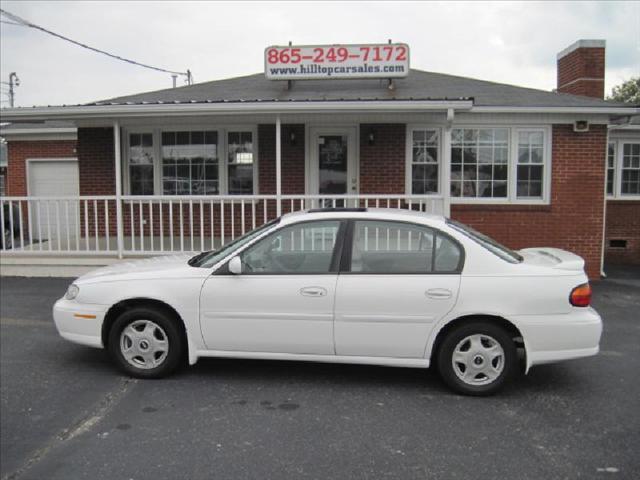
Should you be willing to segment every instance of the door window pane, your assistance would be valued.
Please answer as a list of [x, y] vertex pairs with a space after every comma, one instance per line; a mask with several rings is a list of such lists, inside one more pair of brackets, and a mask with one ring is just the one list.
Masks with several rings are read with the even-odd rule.
[[129, 135], [129, 152], [128, 156], [129, 162], [129, 175], [130, 191], [131, 195], [154, 195], [154, 164], [153, 135], [150, 133], [133, 133]]
[[329, 273], [334, 249], [340, 224], [340, 221], [319, 221], [317, 222], [307, 222], [283, 228], [252, 246], [241, 254], [243, 269], [247, 273], [270, 274], [316, 274]]
[[167, 131], [162, 133], [162, 176], [163, 194], [172, 195], [206, 195], [219, 193], [219, 180], [218, 137], [216, 131], [183, 131], [177, 132]]
[[253, 181], [254, 171], [254, 153], [252, 132], [228, 132], [228, 170], [229, 194], [244, 194], [251, 195], [254, 191]]
[[347, 194], [348, 156], [348, 143], [346, 135], [319, 135], [318, 155], [319, 177], [319, 194]]
[[354, 233], [351, 256], [351, 272], [378, 274], [406, 274], [439, 272], [443, 273], [456, 271], [461, 257], [461, 253], [458, 246], [446, 236], [428, 227], [418, 225], [396, 222], [374, 221], [355, 221]]

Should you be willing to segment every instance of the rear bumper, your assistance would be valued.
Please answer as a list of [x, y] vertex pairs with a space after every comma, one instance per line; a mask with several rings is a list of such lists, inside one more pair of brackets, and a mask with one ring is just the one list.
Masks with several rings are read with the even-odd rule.
[[92, 305], [82, 304], [62, 298], [55, 303], [53, 310], [53, 316], [56, 327], [60, 335], [67, 340], [80, 344], [98, 348], [103, 348], [101, 331], [103, 321], [107, 308], [101, 305]]
[[536, 365], [596, 355], [599, 351], [599, 344], [602, 332], [602, 319], [594, 309], [590, 308], [574, 308], [571, 313], [562, 315], [540, 316], [520, 316], [514, 319], [520, 327], [524, 338], [527, 356], [527, 368]]

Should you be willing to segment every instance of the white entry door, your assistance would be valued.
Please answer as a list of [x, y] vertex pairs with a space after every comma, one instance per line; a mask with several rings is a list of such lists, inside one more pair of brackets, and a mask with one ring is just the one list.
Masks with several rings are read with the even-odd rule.
[[[79, 182], [78, 165], [75, 159], [55, 159], [50, 160], [28, 160], [28, 195], [34, 197], [75, 197], [79, 195]], [[74, 237], [79, 224], [78, 213], [76, 209], [78, 203], [70, 201], [62, 205], [58, 202], [41, 201], [36, 203], [32, 202], [30, 206], [30, 214], [33, 238], [42, 241], [57, 239], [59, 230], [61, 238], [66, 238], [67, 233]]]
[[316, 194], [332, 196], [358, 193], [357, 148], [357, 127], [339, 127], [333, 128], [319, 127], [310, 129], [311, 138], [310, 145], [310, 177], [309, 186], [311, 194]]

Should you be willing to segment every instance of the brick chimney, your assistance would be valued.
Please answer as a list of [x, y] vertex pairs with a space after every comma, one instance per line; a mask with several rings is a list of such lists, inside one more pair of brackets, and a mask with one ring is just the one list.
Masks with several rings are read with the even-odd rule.
[[585, 39], [579, 40], [557, 54], [557, 92], [600, 98], [604, 98], [605, 62], [605, 40], [594, 40]]

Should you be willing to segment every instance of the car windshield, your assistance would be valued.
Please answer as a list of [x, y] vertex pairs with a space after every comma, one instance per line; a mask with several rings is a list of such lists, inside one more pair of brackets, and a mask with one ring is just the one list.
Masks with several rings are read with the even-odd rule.
[[453, 220], [448, 220], [447, 224], [458, 231], [475, 241], [491, 252], [508, 262], [513, 263], [519, 263], [523, 261], [523, 257], [516, 252], [502, 245], [493, 239], [479, 232], [468, 226]]
[[279, 217], [253, 230], [225, 245], [218, 250], [206, 251], [192, 257], [188, 262], [189, 265], [195, 267], [207, 268], [212, 266], [236, 250], [249, 242], [271, 227], [279, 222]]

